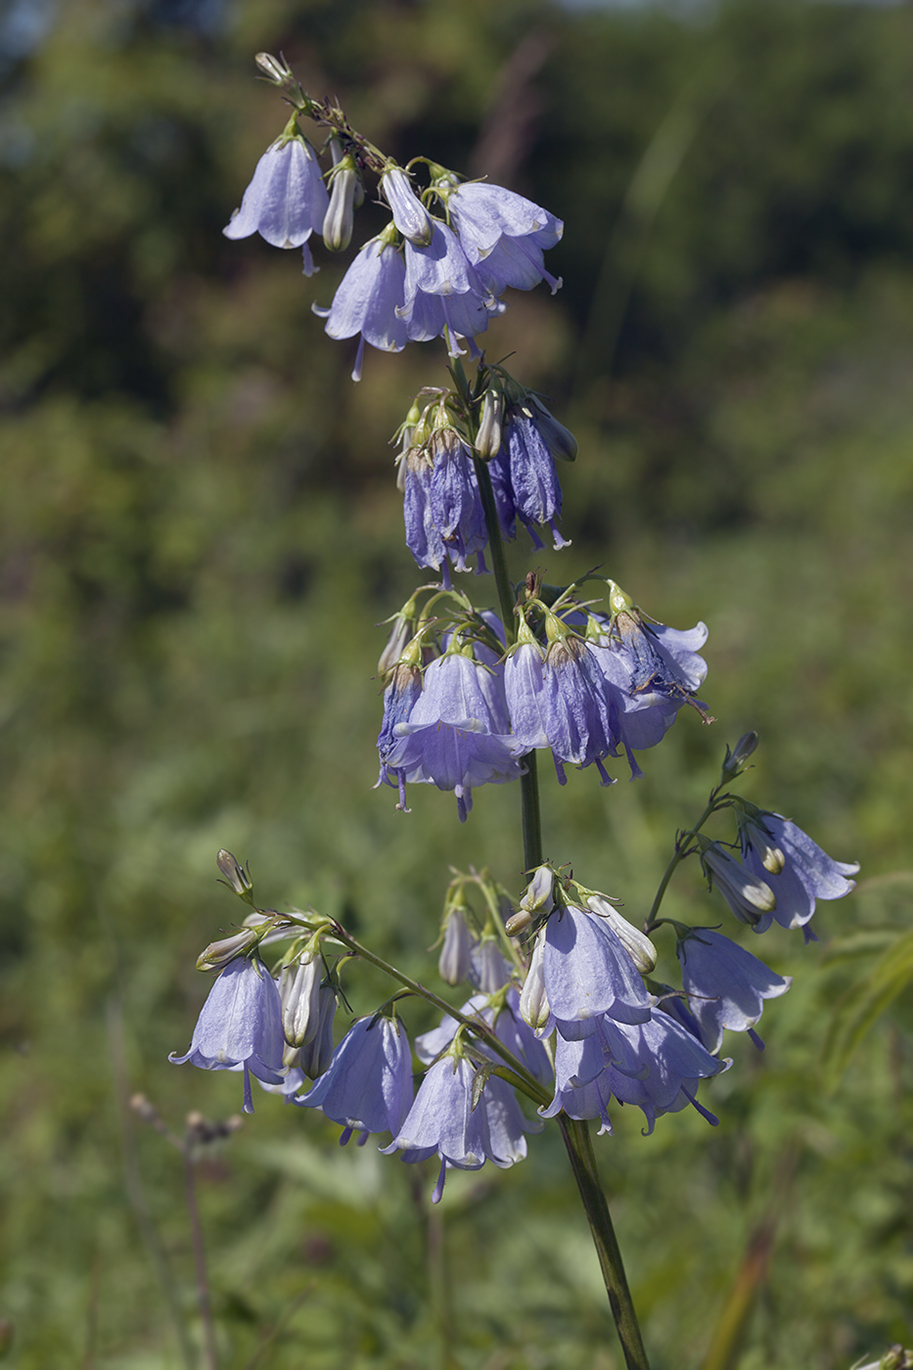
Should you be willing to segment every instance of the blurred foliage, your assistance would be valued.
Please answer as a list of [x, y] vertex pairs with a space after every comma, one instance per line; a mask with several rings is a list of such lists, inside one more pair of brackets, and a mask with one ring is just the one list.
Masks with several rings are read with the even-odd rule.
[[[125, 1107], [141, 1088], [170, 1119], [239, 1107], [237, 1079], [169, 1067], [166, 1052], [184, 1048], [205, 989], [194, 956], [237, 912], [213, 878], [220, 845], [251, 861], [260, 897], [331, 911], [415, 974], [425, 975], [449, 864], [485, 866], [515, 889], [520, 879], [514, 789], [482, 790], [463, 829], [450, 796], [417, 791], [407, 820], [373, 784], [381, 627], [417, 582], [404, 550], [389, 440], [416, 388], [443, 375], [439, 348], [367, 356], [361, 385], [348, 381], [354, 345], [328, 343], [309, 303], [328, 303], [343, 267], [323, 253], [316, 278], [302, 281], [297, 258], [219, 232], [285, 112], [253, 75], [253, 53], [282, 50], [314, 94], [333, 93], [379, 145], [404, 159], [419, 152], [532, 195], [567, 221], [550, 265], [565, 278], [561, 295], [516, 297], [489, 341], [579, 435], [581, 457], [563, 473], [571, 551], [541, 564], [554, 581], [600, 563], [664, 623], [709, 622], [711, 730], [686, 717], [645, 761], [646, 780], [601, 791], [590, 772], [542, 780], [547, 851], [589, 884], [623, 896], [632, 918], [648, 906], [677, 825], [694, 820], [728, 742], [753, 726], [763, 735], [748, 797], [792, 816], [839, 859], [863, 858], [868, 885], [816, 917], [825, 955], [774, 929], [763, 952], [795, 985], [764, 1017], [765, 1056], [737, 1039], [734, 1067], [706, 1093], [722, 1124], [713, 1132], [697, 1116], [665, 1118], [649, 1141], [625, 1112], [598, 1150], [656, 1370], [700, 1363], [737, 1271], [760, 1229], [772, 1233], [772, 1256], [738, 1365], [834, 1368], [913, 1335], [912, 1000], [885, 937], [909, 934], [910, 687], [913, 299], [913, 8], [748, 0], [683, 16], [660, 8], [570, 11], [536, 0], [9, 0], [0, 16], [0, 652], [4, 805], [0, 887], [4, 1223], [0, 1315], [15, 1324], [9, 1362], [25, 1370], [74, 1365], [141, 1370], [182, 1364], [149, 1244], [157, 1242], [194, 1335], [194, 1284], [179, 1157]], [[428, 1179], [373, 1152], [335, 1149], [336, 1128], [262, 1097], [253, 1120], [199, 1169], [224, 1367], [258, 1365], [603, 1370], [620, 1365], [594, 1258], [556, 1137], [545, 1133], [516, 1172], [451, 1177], [442, 1216], [427, 1212]], [[682, 871], [669, 897], [684, 916], [709, 917], [696, 872]], [[375, 1007], [381, 984], [357, 970], [347, 984], [356, 1013]], [[830, 1029], [832, 1077], [826, 1094], [821, 1054]]]

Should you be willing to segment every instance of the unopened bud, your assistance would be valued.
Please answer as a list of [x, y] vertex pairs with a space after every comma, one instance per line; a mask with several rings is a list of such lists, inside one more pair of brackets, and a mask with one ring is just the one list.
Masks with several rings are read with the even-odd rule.
[[528, 401], [532, 405], [537, 428], [553, 459], [574, 462], [578, 452], [578, 444], [573, 434], [553, 416], [543, 403], [534, 395], [529, 395]]
[[359, 176], [351, 157], [344, 160], [333, 170], [329, 203], [322, 226], [322, 235], [325, 246], [332, 252], [344, 251], [350, 244], [354, 226], [354, 209], [355, 197], [359, 182]]
[[248, 867], [242, 867], [232, 853], [222, 848], [217, 855], [217, 864], [230, 888], [247, 902], [251, 903], [250, 893], [252, 885]]
[[428, 212], [412, 189], [408, 172], [392, 163], [381, 177], [381, 189], [391, 208], [395, 225], [399, 232], [415, 246], [426, 247], [431, 243], [434, 232], [434, 223]]
[[536, 1032], [541, 1031], [546, 1025], [550, 1017], [550, 1009], [544, 986], [543, 960], [545, 941], [545, 932], [544, 927], [537, 935], [525, 981], [519, 999], [519, 1011], [525, 1022]]
[[542, 865], [536, 869], [520, 900], [520, 907], [534, 913], [549, 913], [553, 906], [554, 874], [550, 866]]
[[292, 74], [291, 70], [286, 63], [265, 52], [259, 52], [255, 58], [255, 62], [263, 75], [278, 85], [284, 84]]
[[759, 735], [755, 730], [742, 735], [731, 752], [727, 744], [726, 755], [722, 767], [723, 780], [732, 779], [740, 773], [748, 759], [757, 748], [759, 741]]
[[514, 937], [521, 933], [532, 923], [532, 914], [527, 910], [522, 908], [507, 918], [505, 925], [505, 929], [509, 936]]
[[470, 934], [463, 910], [455, 906], [448, 912], [438, 967], [441, 978], [448, 984], [455, 985], [467, 980], [470, 969]]
[[226, 938], [215, 941], [207, 946], [197, 959], [196, 968], [201, 971], [207, 971], [220, 969], [252, 947], [258, 940], [256, 931], [251, 928], [245, 928]]
[[626, 919], [603, 897], [597, 894], [589, 897], [586, 902], [590, 910], [606, 921], [619, 939], [639, 972], [648, 975], [656, 968], [656, 950], [650, 938], [635, 927]]
[[499, 390], [487, 390], [484, 395], [481, 418], [475, 444], [475, 449], [479, 457], [486, 462], [495, 458], [500, 450], [502, 439], [502, 421], [504, 405], [503, 393]]
[[759, 923], [763, 914], [774, 911], [777, 903], [775, 894], [767, 883], [757, 879], [719, 843], [713, 842], [698, 836], [702, 865], [712, 881], [716, 883], [735, 916], [741, 921], [751, 925]]
[[323, 967], [320, 955], [305, 953], [298, 961], [282, 968], [279, 977], [279, 988], [282, 1005], [282, 1021], [285, 1040], [290, 1046], [299, 1048], [312, 1040], [318, 1028], [318, 999]]
[[331, 984], [321, 986], [318, 1003], [318, 1022], [316, 1031], [312, 1039], [301, 1048], [300, 1059], [301, 1070], [311, 1079], [316, 1079], [328, 1069], [333, 1056], [333, 1026], [337, 1005], [336, 991]]

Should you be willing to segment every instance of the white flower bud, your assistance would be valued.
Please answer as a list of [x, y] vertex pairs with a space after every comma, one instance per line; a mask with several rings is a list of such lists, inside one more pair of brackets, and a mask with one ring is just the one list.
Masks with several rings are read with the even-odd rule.
[[323, 967], [320, 956], [305, 953], [297, 962], [282, 968], [279, 978], [279, 989], [282, 1002], [282, 1022], [285, 1039], [290, 1046], [300, 1047], [310, 1042], [316, 1033], [318, 1025], [319, 993]]
[[502, 436], [502, 419], [504, 407], [503, 393], [499, 390], [489, 390], [485, 392], [479, 429], [475, 442], [475, 449], [482, 460], [489, 461], [496, 457], [501, 448]]
[[636, 928], [627, 920], [603, 897], [597, 894], [587, 898], [587, 905], [592, 912], [605, 919], [622, 943], [637, 969], [643, 974], [651, 974], [656, 964], [656, 950], [650, 938]]
[[231, 889], [244, 899], [252, 888], [252, 882], [247, 868], [240, 865], [232, 853], [222, 848], [217, 855], [217, 864]]
[[447, 984], [456, 985], [468, 979], [471, 962], [470, 934], [463, 911], [458, 907], [452, 907], [448, 914], [438, 966], [440, 976]]
[[545, 990], [543, 968], [543, 960], [545, 941], [545, 932], [544, 927], [537, 935], [525, 981], [520, 995], [519, 1004], [520, 1013], [526, 1023], [537, 1033], [544, 1028], [550, 1018], [550, 1009]]
[[228, 937], [215, 941], [207, 946], [196, 962], [197, 970], [204, 971], [219, 969], [246, 951], [258, 940], [256, 932], [250, 928], [246, 928]]
[[300, 1058], [301, 1069], [310, 1079], [316, 1079], [328, 1069], [333, 1055], [333, 1026], [337, 1003], [336, 990], [328, 984], [321, 987], [319, 995], [319, 1008], [317, 1029], [312, 1039], [301, 1049]]
[[550, 866], [542, 865], [536, 869], [531, 880], [520, 899], [520, 908], [535, 913], [549, 913], [553, 907], [554, 874]]

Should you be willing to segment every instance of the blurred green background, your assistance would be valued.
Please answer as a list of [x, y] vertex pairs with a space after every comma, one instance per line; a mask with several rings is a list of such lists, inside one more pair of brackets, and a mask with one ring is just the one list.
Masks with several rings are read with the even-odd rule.
[[[656, 1370], [701, 1365], [740, 1272], [754, 1297], [731, 1367], [835, 1370], [913, 1336], [913, 1018], [907, 989], [877, 1021], [843, 1075], [821, 1063], [836, 1006], [909, 921], [911, 500], [913, 463], [913, 7], [768, 0], [688, 8], [563, 8], [546, 0], [8, 0], [0, 13], [0, 605], [3, 820], [0, 850], [2, 1283], [10, 1365], [138, 1370], [184, 1365], [155, 1251], [194, 1345], [199, 1339], [181, 1157], [125, 1103], [142, 1089], [178, 1132], [189, 1110], [224, 1118], [241, 1106], [238, 1077], [170, 1067], [167, 1052], [185, 1049], [208, 983], [193, 968], [199, 950], [240, 914], [214, 876], [219, 846], [250, 860], [261, 900], [313, 904], [437, 987], [428, 958], [450, 865], [485, 867], [518, 889], [517, 787], [483, 789], [464, 828], [448, 795], [416, 788], [407, 819], [374, 784], [382, 626], [420, 580], [405, 549], [389, 439], [417, 387], [444, 379], [440, 346], [367, 356], [360, 386], [348, 380], [355, 345], [330, 343], [309, 305], [328, 304], [345, 264], [319, 254], [320, 275], [303, 280], [297, 255], [220, 236], [258, 158], [287, 117], [274, 92], [254, 79], [253, 53], [282, 50], [313, 95], [337, 94], [357, 127], [401, 160], [420, 153], [530, 195], [567, 222], [550, 262], [565, 288], [516, 297], [487, 340], [578, 434], [580, 459], [563, 473], [567, 553], [511, 552], [516, 576], [535, 563], [557, 582], [600, 564], [663, 623], [707, 622], [711, 729], [686, 716], [644, 763], [645, 781], [600, 790], [592, 772], [571, 775], [563, 792], [543, 766], [546, 851], [642, 918], [679, 825], [695, 820], [727, 743], [756, 726], [763, 742], [744, 794], [795, 819], [840, 860], [862, 859], [865, 881], [850, 900], [818, 908], [819, 947], [774, 928], [762, 954], [796, 985], [764, 1015], [765, 1055], [735, 1039], [733, 1069], [704, 1093], [722, 1124], [713, 1131], [695, 1114], [663, 1118], [649, 1140], [626, 1110], [597, 1149]], [[223, 1367], [360, 1367], [608, 1370], [621, 1364], [582, 1215], [551, 1129], [516, 1170], [452, 1176], [442, 1214], [428, 1218], [428, 1179], [368, 1148], [336, 1149], [337, 1128], [258, 1093], [256, 1115], [198, 1169]], [[666, 911], [697, 919], [729, 917], [689, 868], [678, 873]], [[372, 1011], [385, 989], [357, 967], [346, 980], [354, 1012]], [[356, 231], [365, 239], [382, 222], [368, 205]], [[469, 591], [492, 604], [492, 585], [473, 579]]]

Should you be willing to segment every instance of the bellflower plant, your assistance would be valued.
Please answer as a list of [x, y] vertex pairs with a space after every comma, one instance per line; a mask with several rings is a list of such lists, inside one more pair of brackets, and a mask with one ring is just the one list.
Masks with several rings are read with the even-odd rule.
[[[223, 850], [217, 860], [227, 886], [248, 908], [242, 928], [206, 947], [197, 966], [218, 973], [186, 1053], [172, 1061], [244, 1073], [244, 1108], [252, 1110], [250, 1074], [306, 1111], [318, 1110], [351, 1133], [393, 1135], [384, 1151], [412, 1164], [438, 1162], [437, 1202], [448, 1170], [512, 1166], [527, 1155], [527, 1136], [552, 1120], [561, 1134], [592, 1235], [628, 1370], [648, 1370], [649, 1364], [598, 1170], [589, 1123], [611, 1135], [610, 1109], [632, 1104], [643, 1111], [648, 1134], [661, 1116], [692, 1105], [714, 1126], [718, 1121], [695, 1095], [731, 1064], [721, 1053], [727, 1032], [753, 1032], [766, 1002], [785, 994], [791, 982], [728, 937], [661, 913], [675, 873], [690, 857], [739, 920], [763, 935], [773, 926], [808, 929], [817, 901], [848, 895], [857, 866], [832, 860], [796, 824], [734, 792], [759, 741], [751, 732], [726, 751], [719, 778], [696, 822], [679, 830], [651, 907], [638, 925], [619, 911], [617, 899], [574, 878], [569, 851], [559, 865], [544, 856], [536, 753], [549, 749], [562, 785], [566, 766], [595, 767], [603, 786], [612, 785], [611, 762], [626, 757], [632, 781], [643, 775], [636, 755], [658, 747], [679, 715], [713, 722], [698, 694], [705, 687], [707, 627], [678, 630], [650, 618], [614, 580], [593, 571], [562, 585], [545, 584], [538, 569], [512, 583], [503, 546], [521, 520], [543, 552], [536, 529], [548, 527], [565, 564], [570, 543], [556, 530], [563, 503], [556, 462], [575, 460], [577, 441], [534, 392], [481, 352], [477, 343], [509, 305], [509, 291], [561, 283], [544, 265], [564, 230], [558, 217], [505, 187], [466, 179], [422, 155], [401, 166], [354, 128], [336, 103], [307, 95], [285, 62], [261, 53], [257, 65], [293, 110], [282, 137], [265, 152], [226, 234], [309, 250], [310, 237], [322, 234], [327, 250], [346, 251], [367, 182], [393, 216], [354, 256], [329, 306], [318, 310], [330, 339], [359, 338], [352, 379], [361, 376], [365, 344], [389, 352], [435, 342], [448, 379], [415, 395], [396, 436], [407, 548], [428, 578], [393, 615], [378, 669], [383, 691], [377, 788], [393, 787], [405, 815], [407, 783], [452, 792], [464, 823], [482, 785], [516, 785], [523, 851], [506, 864], [525, 873], [521, 893], [506, 889], [486, 870], [454, 873], [444, 901], [438, 968], [444, 987], [460, 987], [461, 1008], [375, 953], [336, 919], [315, 911], [279, 913], [256, 904], [249, 869]], [[360, 1014], [333, 1049], [335, 1017], [359, 961], [383, 971], [397, 986], [391, 999]], [[439, 1023], [410, 1042], [398, 1016], [415, 997], [434, 1007]], [[653, 979], [666, 928], [673, 929], [682, 989]], [[454, 579], [468, 571], [491, 576], [496, 607], [479, 605]], [[307, 119], [324, 132], [327, 171], [300, 127]], [[261, 957], [281, 946], [275, 981]]]

